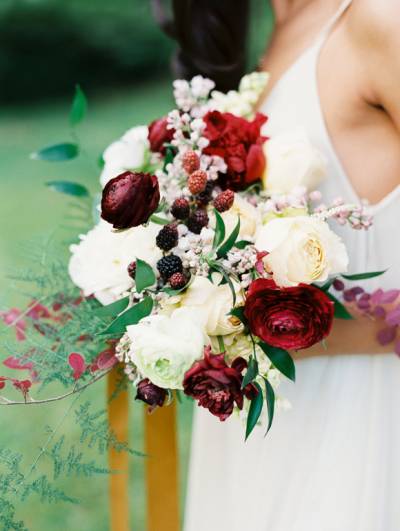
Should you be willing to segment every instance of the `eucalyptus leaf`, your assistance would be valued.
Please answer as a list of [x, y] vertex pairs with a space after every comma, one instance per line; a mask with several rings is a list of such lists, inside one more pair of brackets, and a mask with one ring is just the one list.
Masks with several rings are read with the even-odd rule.
[[153, 301], [151, 297], [145, 297], [142, 301], [136, 304], [117, 317], [109, 326], [106, 330], [103, 331], [103, 334], [118, 336], [122, 335], [125, 331], [127, 326], [133, 325], [138, 323], [142, 319], [147, 316], [151, 314], [153, 307]]
[[94, 311], [95, 315], [99, 317], [114, 317], [118, 315], [125, 310], [129, 303], [129, 297], [127, 296], [117, 301], [105, 306], [99, 308]]
[[295, 381], [296, 374], [294, 361], [290, 355], [286, 350], [276, 347], [271, 346], [264, 342], [260, 342], [259, 346], [270, 360], [276, 369], [277, 369], [288, 378], [293, 381]]
[[151, 286], [155, 284], [156, 280], [156, 276], [151, 266], [147, 263], [141, 259], [137, 259], [136, 261], [135, 282], [136, 286], [136, 290], [140, 293], [146, 288]]
[[251, 402], [248, 414], [246, 428], [246, 434], [245, 439], [247, 440], [257, 423], [261, 413], [263, 406], [263, 394], [262, 390], [260, 386], [257, 382], [254, 382], [254, 386], [257, 388], [258, 392], [257, 396], [252, 399]]
[[250, 383], [254, 381], [258, 375], [258, 363], [255, 357], [251, 356], [249, 360], [248, 367], [243, 379], [241, 387], [243, 389]]
[[360, 280], [370, 279], [373, 278], [383, 275], [388, 270], [383, 270], [379, 271], [354, 274], [349, 275], [345, 274], [340, 275], [347, 280], [353, 281]]
[[60, 143], [48, 146], [38, 151], [31, 154], [31, 158], [35, 160], [42, 160], [52, 162], [60, 162], [73, 159], [77, 157], [79, 153], [79, 146], [75, 143]]
[[266, 391], [266, 399], [268, 415], [268, 425], [266, 433], [267, 434], [271, 428], [274, 416], [275, 406], [275, 394], [272, 386], [268, 380], [264, 379]]
[[69, 117], [71, 126], [74, 126], [81, 122], [85, 118], [87, 110], [87, 99], [84, 93], [79, 85], [76, 85], [74, 98], [72, 104]]
[[240, 230], [240, 218], [238, 215], [238, 220], [236, 225], [235, 227], [229, 236], [226, 240], [218, 249], [217, 253], [217, 257], [220, 258], [225, 257], [230, 250], [231, 250], [235, 243], [239, 234]]
[[215, 219], [216, 217], [216, 222], [215, 233], [213, 243], [213, 249], [217, 249], [222, 242], [224, 241], [225, 237], [225, 224], [219, 212], [215, 209], [214, 208]]
[[335, 296], [328, 292], [327, 295], [334, 303], [334, 317], [340, 319], [348, 320], [352, 320], [353, 316], [351, 314], [347, 309], [344, 304], [339, 301]]
[[67, 181], [51, 181], [46, 183], [46, 186], [53, 190], [64, 194], [73, 196], [78, 197], [88, 197], [90, 194], [86, 187], [78, 183]]

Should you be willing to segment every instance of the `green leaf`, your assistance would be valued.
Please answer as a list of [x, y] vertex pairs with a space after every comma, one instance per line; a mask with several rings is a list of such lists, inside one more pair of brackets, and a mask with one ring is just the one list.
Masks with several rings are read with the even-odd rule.
[[264, 342], [260, 342], [259, 345], [263, 351], [267, 356], [270, 360], [276, 369], [277, 369], [288, 378], [293, 381], [295, 381], [295, 376], [296, 374], [294, 361], [293, 360], [289, 353], [285, 350], [277, 347], [273, 347]]
[[125, 331], [127, 326], [136, 324], [142, 319], [147, 316], [151, 314], [153, 307], [153, 301], [151, 297], [145, 297], [143, 300], [127, 310], [116, 318], [103, 333], [109, 335], [122, 335]]
[[87, 98], [82, 90], [78, 84], [75, 88], [75, 93], [71, 108], [69, 117], [71, 126], [74, 126], [81, 122], [84, 118], [86, 114], [87, 110]]
[[74, 143], [61, 143], [48, 146], [38, 151], [31, 154], [31, 158], [35, 160], [42, 160], [52, 162], [60, 162], [73, 159], [77, 157], [79, 153], [79, 146]]
[[335, 276], [327, 281], [321, 286], [314, 285], [323, 291], [325, 291], [325, 292], [329, 290], [333, 284], [336, 278]]
[[251, 241], [245, 240], [239, 240], [241, 241], [237, 241], [234, 246], [239, 249], [244, 249], [247, 245], [251, 245], [252, 243]]
[[220, 246], [217, 252], [217, 257], [220, 258], [225, 257], [227, 253], [231, 250], [235, 243], [239, 234], [240, 230], [240, 218], [238, 215], [238, 220], [236, 225], [232, 232], [231, 233], [224, 243]]
[[78, 183], [67, 181], [51, 181], [46, 183], [46, 186], [55, 191], [65, 194], [77, 197], [88, 197], [90, 194], [86, 187]]
[[244, 306], [240, 306], [235, 308], [234, 308], [230, 311], [230, 315], [231, 315], [239, 319], [242, 323], [246, 324], [247, 322], [247, 320], [244, 313], [245, 309]]
[[231, 279], [229, 275], [222, 267], [217, 266], [219, 265], [215, 265], [214, 264], [213, 269], [218, 272], [222, 275], [223, 279], [220, 283], [220, 285], [224, 283], [228, 284], [232, 294], [233, 304], [234, 307], [236, 304], [236, 293], [235, 288]]
[[170, 220], [163, 218], [160, 217], [154, 214], [150, 216], [150, 221], [156, 224], [162, 225], [166, 225], [170, 223]]
[[355, 274], [350, 275], [344, 274], [341, 275], [344, 279], [352, 281], [369, 279], [383, 275], [388, 270], [382, 270], [380, 271], [370, 272]]
[[168, 164], [172, 162], [175, 156], [175, 148], [170, 145], [167, 145], [166, 147], [164, 160], [163, 171], [165, 171]]
[[274, 416], [275, 406], [275, 394], [273, 388], [270, 383], [267, 379], [264, 379], [266, 391], [266, 399], [268, 415], [268, 425], [266, 433], [267, 434], [271, 428]]
[[254, 381], [258, 375], [258, 363], [255, 357], [251, 356], [249, 360], [248, 367], [248, 368], [244, 376], [241, 387], [243, 389], [250, 383]]
[[99, 308], [95, 310], [95, 315], [102, 318], [105, 317], [114, 317], [124, 311], [128, 305], [129, 301], [129, 297], [127, 296], [115, 302], [105, 306]]
[[354, 318], [351, 314], [347, 309], [344, 304], [339, 301], [335, 296], [328, 292], [327, 291], [327, 295], [334, 303], [334, 317], [340, 319], [348, 320], [352, 320]]
[[224, 241], [226, 228], [225, 230], [225, 224], [219, 212], [215, 209], [214, 208], [214, 213], [216, 218], [216, 222], [215, 233], [213, 243], [213, 249], [217, 249], [222, 242]]
[[151, 266], [147, 263], [140, 259], [136, 259], [136, 265], [135, 280], [137, 292], [140, 293], [146, 288], [151, 286], [155, 284], [156, 280], [156, 276]]
[[258, 391], [257, 396], [251, 400], [251, 402], [248, 414], [246, 428], [246, 434], [245, 439], [247, 440], [254, 428], [257, 423], [261, 413], [263, 406], [263, 396], [262, 389], [256, 381], [254, 384]]

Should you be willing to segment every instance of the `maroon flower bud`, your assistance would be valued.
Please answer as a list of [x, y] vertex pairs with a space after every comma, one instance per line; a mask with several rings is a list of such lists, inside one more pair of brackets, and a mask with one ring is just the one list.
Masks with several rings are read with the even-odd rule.
[[137, 386], [137, 392], [136, 399], [144, 402], [149, 405], [152, 409], [163, 406], [164, 403], [167, 396], [167, 391], [159, 387], [154, 384], [148, 379], [144, 379], [139, 382]]
[[112, 224], [114, 228], [120, 229], [124, 229], [137, 226], [147, 222], [152, 213], [157, 209], [160, 199], [159, 185], [156, 177], [147, 173], [140, 173], [127, 171], [109, 181], [106, 185], [103, 191], [101, 205], [101, 215], [103, 219]]
[[151, 151], [160, 153], [165, 155], [165, 144], [171, 142], [174, 133], [174, 129], [167, 129], [167, 118], [163, 117], [152, 122], [149, 126], [148, 141], [149, 139], [150, 147]]

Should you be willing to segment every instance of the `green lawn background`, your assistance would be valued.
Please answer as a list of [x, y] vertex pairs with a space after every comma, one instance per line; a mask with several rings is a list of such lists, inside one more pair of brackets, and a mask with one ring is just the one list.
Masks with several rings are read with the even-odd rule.
[[[68, 116], [70, 101], [60, 101], [44, 105], [1, 110], [0, 129], [1, 146], [0, 169], [0, 308], [23, 303], [25, 299], [19, 293], [20, 286], [9, 279], [8, 275], [21, 268], [33, 267], [31, 254], [32, 242], [39, 248], [48, 239], [63, 243], [67, 233], [63, 226], [70, 210], [69, 199], [44, 187], [47, 181], [57, 179], [76, 180], [87, 186], [94, 192], [99, 190], [98, 173], [95, 162], [105, 146], [133, 125], [146, 123], [168, 111], [172, 103], [169, 82], [162, 79], [150, 85], [141, 85], [94, 98], [89, 97], [89, 110], [86, 121], [78, 128], [87, 157], [61, 164], [33, 161], [28, 158], [31, 152], [47, 144], [69, 139]], [[17, 513], [31, 531], [105, 531], [109, 529], [108, 518], [107, 476], [93, 478], [68, 478], [60, 484], [69, 493], [82, 499], [79, 506], [60, 504], [54, 505], [44, 504], [35, 496], [19, 507]], [[25, 456], [24, 469], [28, 469], [47, 437], [43, 427], [47, 424], [54, 427], [69, 405], [69, 400], [42, 407], [1, 408], [0, 446], [19, 451]], [[130, 491], [132, 530], [145, 531], [145, 497], [143, 469], [143, 458], [131, 458]], [[180, 405], [179, 434], [181, 460], [182, 494], [185, 488], [186, 468], [190, 438], [191, 406], [188, 401]], [[131, 444], [135, 449], [142, 450], [143, 422], [143, 408], [133, 401], [132, 393], [130, 424]], [[101, 382], [91, 388], [82, 400], [91, 399], [98, 409], [105, 406], [105, 384]], [[77, 440], [79, 433], [70, 415], [59, 433], [67, 433], [70, 442]], [[0, 350], [1, 360], [7, 354]], [[106, 464], [104, 456], [98, 462]], [[64, 256], [68, 252], [65, 245]]]

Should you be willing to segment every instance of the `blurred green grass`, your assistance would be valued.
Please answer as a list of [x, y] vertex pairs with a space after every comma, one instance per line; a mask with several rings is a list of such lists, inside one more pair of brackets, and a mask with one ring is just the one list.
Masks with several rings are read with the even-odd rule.
[[[95, 163], [105, 146], [131, 126], [143, 123], [162, 115], [172, 107], [169, 80], [161, 79], [150, 85], [142, 85], [101, 96], [89, 97], [89, 110], [87, 119], [78, 130], [86, 156], [81, 160], [60, 164], [30, 161], [29, 154], [44, 145], [68, 139], [68, 116], [70, 101], [64, 100], [42, 105], [0, 110], [0, 134], [2, 149], [0, 160], [0, 309], [24, 302], [24, 298], [19, 294], [19, 286], [7, 278], [17, 270], [32, 267], [32, 258], [29, 251], [35, 241], [39, 247], [42, 241], [50, 238], [56, 242], [63, 242], [68, 232], [62, 227], [69, 212], [69, 199], [44, 187], [47, 181], [57, 179], [72, 179], [87, 185], [93, 192], [98, 191], [98, 170]], [[67, 478], [61, 482], [66, 492], [81, 499], [81, 505], [75, 506], [66, 504], [50, 505], [42, 503], [34, 496], [21, 506], [17, 506], [17, 515], [24, 520], [31, 531], [77, 531], [105, 531], [109, 529], [107, 476], [92, 478]], [[25, 454], [24, 471], [28, 469], [47, 437], [43, 428], [46, 424], [54, 427], [69, 405], [68, 401], [38, 407], [1, 408], [0, 447], [7, 447]], [[133, 457], [131, 461], [130, 490], [132, 531], [145, 531], [145, 507], [144, 458]], [[192, 408], [190, 402], [184, 401], [179, 407], [179, 436], [181, 463], [181, 487], [184, 494], [188, 454]], [[142, 450], [143, 424], [143, 408], [138, 404], [134, 404], [132, 392], [130, 423], [131, 444], [135, 449]], [[90, 399], [98, 410], [105, 407], [105, 383], [99, 383], [89, 389], [82, 399]], [[69, 442], [77, 441], [79, 433], [71, 414], [60, 433], [67, 433]], [[104, 456], [98, 459], [100, 464], [106, 465]], [[66, 260], [68, 251], [66, 247], [63, 253]], [[0, 351], [2, 360], [6, 353]]]

